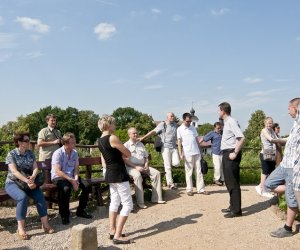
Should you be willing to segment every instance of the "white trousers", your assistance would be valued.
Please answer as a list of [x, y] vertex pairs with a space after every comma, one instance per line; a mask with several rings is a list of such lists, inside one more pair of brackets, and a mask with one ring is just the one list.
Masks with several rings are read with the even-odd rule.
[[131, 194], [129, 182], [127, 181], [128, 182], [116, 183], [111, 183], [109, 184], [111, 199], [109, 210], [113, 212], [118, 212], [118, 211], [120, 204], [122, 204], [122, 208], [120, 212], [121, 217], [122, 216], [128, 216], [131, 211], [132, 211], [133, 207], [132, 197]]
[[[164, 167], [166, 174], [166, 179], [167, 185], [171, 185], [173, 184], [172, 171], [172, 157], [174, 160], [173, 155], [173, 154], [177, 154], [178, 156], [178, 152], [176, 148], [172, 149], [163, 147], [162, 150], [162, 155], [164, 163]], [[173, 164], [175, 165], [174, 162]]]
[[[149, 175], [151, 180], [152, 188], [152, 194], [151, 201], [153, 202], [157, 202], [162, 200], [162, 194], [161, 177], [161, 173], [157, 170], [151, 167], [149, 167]], [[144, 195], [143, 184], [142, 186], [143, 179], [140, 171], [130, 167], [126, 167], [128, 174], [133, 177], [135, 188], [135, 193], [138, 206], [139, 205], [143, 205], [144, 203]]]
[[200, 165], [201, 155], [199, 154], [195, 155], [185, 155], [184, 157], [185, 163], [185, 167], [186, 185], [186, 191], [188, 192], [192, 192], [193, 190], [193, 184], [192, 177], [193, 171], [194, 171], [196, 179], [196, 186], [197, 192], [203, 192], [205, 188], [203, 176], [201, 172], [201, 163]]
[[222, 166], [222, 155], [218, 155], [212, 154], [214, 169], [214, 181], [220, 181], [218, 180], [224, 181], [224, 178]]

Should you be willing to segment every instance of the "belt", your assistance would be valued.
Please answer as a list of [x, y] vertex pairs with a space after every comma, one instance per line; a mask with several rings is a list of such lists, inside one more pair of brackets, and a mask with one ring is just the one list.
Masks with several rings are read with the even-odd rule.
[[236, 149], [233, 148], [232, 149], [228, 149], [222, 150], [223, 153], [232, 152]]

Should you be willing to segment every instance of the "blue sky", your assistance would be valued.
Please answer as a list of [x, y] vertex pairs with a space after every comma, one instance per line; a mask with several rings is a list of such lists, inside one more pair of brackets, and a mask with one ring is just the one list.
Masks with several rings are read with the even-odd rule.
[[220, 102], [227, 101], [232, 104], [232, 116], [239, 120], [244, 131], [252, 113], [256, 110], [260, 109], [280, 123], [283, 135], [287, 133], [293, 122], [287, 111], [287, 104], [290, 99], [300, 96], [300, 20], [299, 16], [300, 1], [258, 0], [245, 1], [235, 0], [230, 1], [178, 0], [44, 0], [0, 0], [0, 84], [1, 88], [0, 109], [0, 126], [14, 120], [21, 115], [26, 115], [49, 105], [65, 108], [69, 106], [82, 110], [93, 110], [96, 114], [111, 113], [117, 108], [130, 106], [144, 113], [151, 114], [155, 120], [163, 120], [167, 111], [173, 111], [178, 117], [191, 109], [192, 104], [201, 123], [214, 123], [218, 118], [217, 107]]

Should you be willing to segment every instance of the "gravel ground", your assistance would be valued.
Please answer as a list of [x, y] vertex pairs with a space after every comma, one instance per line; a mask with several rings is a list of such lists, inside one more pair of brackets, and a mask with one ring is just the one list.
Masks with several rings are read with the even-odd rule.
[[57, 231], [54, 235], [45, 235], [41, 229], [35, 206], [30, 206], [28, 213], [29, 217], [26, 228], [28, 233], [33, 237], [28, 241], [22, 241], [17, 238], [16, 233], [17, 225], [14, 217], [16, 208], [0, 207], [0, 249], [69, 249], [71, 240], [71, 227], [78, 224], [88, 224], [96, 227], [99, 249], [176, 249], [295, 249], [299, 249], [300, 238], [298, 233], [292, 237], [281, 239], [269, 237], [269, 232], [283, 226], [282, 214], [273, 206], [271, 201], [257, 195], [253, 186], [242, 186], [243, 216], [231, 219], [225, 219], [219, 209], [228, 207], [228, 194], [225, 187], [208, 186], [207, 190], [212, 194], [207, 196], [196, 194], [191, 197], [186, 195], [183, 187], [176, 190], [166, 190], [163, 197], [168, 203], [160, 205], [148, 203], [148, 209], [142, 210], [135, 209], [130, 215], [125, 227], [125, 233], [136, 242], [129, 245], [113, 245], [108, 238], [108, 213], [105, 207], [94, 211], [92, 220], [77, 218], [75, 214], [76, 202], [72, 204], [72, 212], [71, 225], [65, 226], [61, 225], [57, 209], [49, 210], [50, 216], [50, 222]]

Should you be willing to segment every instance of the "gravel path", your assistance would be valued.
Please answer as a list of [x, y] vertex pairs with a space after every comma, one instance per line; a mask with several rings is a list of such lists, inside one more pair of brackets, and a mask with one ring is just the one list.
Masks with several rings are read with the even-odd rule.
[[225, 219], [219, 209], [228, 207], [228, 194], [225, 187], [208, 186], [207, 190], [212, 194], [208, 196], [195, 194], [192, 198], [185, 194], [184, 187], [177, 190], [165, 190], [164, 197], [167, 203], [162, 205], [148, 204], [148, 209], [142, 210], [135, 209], [130, 215], [125, 227], [128, 237], [135, 240], [133, 244], [121, 246], [114, 246], [108, 238], [108, 214], [107, 209], [96, 210], [93, 214], [95, 219], [87, 220], [74, 216], [76, 204], [72, 204], [74, 218], [71, 219], [71, 225], [67, 226], [60, 225], [60, 220], [57, 216], [57, 210], [50, 210], [51, 223], [58, 232], [52, 235], [45, 235], [40, 228], [35, 208], [30, 206], [29, 213], [31, 222], [27, 224], [27, 231], [33, 237], [28, 241], [19, 241], [16, 235], [15, 208], [0, 207], [0, 249], [69, 249], [71, 237], [71, 226], [78, 224], [89, 224], [97, 227], [98, 243], [100, 249], [141, 249], [145, 250], [152, 249], [255, 249], [300, 249], [300, 238], [298, 234], [288, 238], [278, 239], [269, 236], [269, 232], [280, 227], [284, 224], [271, 202], [257, 195], [253, 186], [242, 186], [243, 216], [238, 218]]

